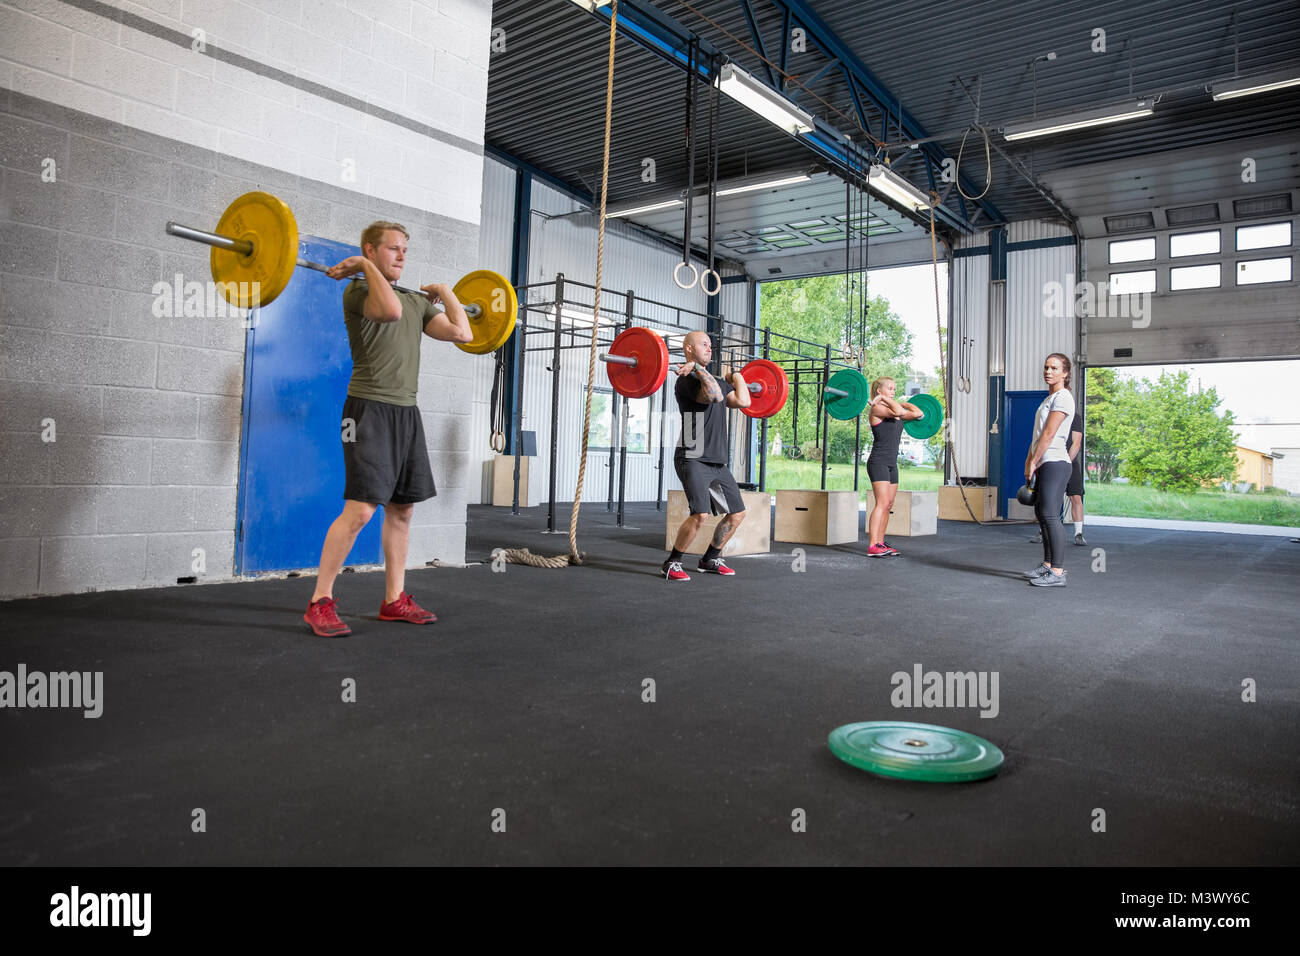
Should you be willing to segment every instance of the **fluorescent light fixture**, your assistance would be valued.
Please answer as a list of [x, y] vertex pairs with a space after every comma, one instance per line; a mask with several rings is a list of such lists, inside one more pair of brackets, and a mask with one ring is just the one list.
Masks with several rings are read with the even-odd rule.
[[930, 204], [929, 199], [923, 192], [909, 182], [881, 164], [873, 164], [868, 171], [868, 186], [880, 195], [912, 211], [917, 211], [928, 208]]
[[717, 196], [726, 196], [755, 191], [760, 191], [779, 188], [785, 186], [810, 181], [811, 176], [805, 173], [801, 173], [749, 184], [733, 186], [717, 190]]
[[1055, 134], [1061, 132], [1097, 126], [1152, 115], [1155, 103], [1149, 98], [1139, 100], [1078, 111], [1052, 118], [1045, 118], [1007, 125], [1003, 130], [1004, 139], [1011, 141]]
[[732, 64], [724, 64], [719, 73], [718, 86], [721, 91], [772, 123], [792, 134], [807, 133], [814, 129], [813, 117], [768, 86]]
[[600, 0], [572, 0], [575, 4], [590, 12], [594, 12], [601, 4]]
[[1294, 70], [1251, 77], [1240, 77], [1213, 84], [1211, 88], [1212, 98], [1216, 101], [1272, 91], [1300, 85], [1300, 70]]
[[657, 211], [683, 205], [683, 201], [679, 199], [674, 199], [606, 212], [605, 219], [627, 217], [648, 212]]

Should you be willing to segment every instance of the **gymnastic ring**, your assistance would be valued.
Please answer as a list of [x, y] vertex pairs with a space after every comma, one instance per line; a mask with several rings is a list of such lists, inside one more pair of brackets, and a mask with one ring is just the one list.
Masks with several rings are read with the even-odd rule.
[[[700, 290], [710, 297], [716, 295], [720, 292], [722, 285], [722, 280], [719, 274], [716, 270], [706, 269], [699, 274], [699, 280]], [[708, 290], [705, 286], [705, 279], [710, 275], [714, 276], [716, 283], [712, 291]]]
[[[700, 275], [694, 264], [686, 261], [682, 261], [674, 268], [673, 275], [673, 279], [676, 285], [683, 290], [687, 290], [695, 287], [696, 283], [700, 280]], [[684, 284], [679, 278], [679, 273], [682, 266], [689, 269], [692, 277], [690, 282]]]
[[490, 447], [495, 453], [499, 454], [503, 453], [506, 445], [506, 437], [504, 433], [499, 431], [492, 431], [490, 438]]

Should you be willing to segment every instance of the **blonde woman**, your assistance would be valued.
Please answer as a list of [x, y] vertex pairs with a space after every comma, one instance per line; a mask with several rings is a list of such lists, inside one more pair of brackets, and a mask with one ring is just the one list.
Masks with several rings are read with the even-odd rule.
[[924, 414], [918, 407], [908, 402], [895, 400], [896, 384], [892, 378], [882, 377], [872, 382], [870, 390], [869, 421], [873, 436], [873, 446], [867, 462], [868, 476], [872, 486], [875, 504], [868, 518], [869, 545], [867, 555], [874, 558], [893, 556], [900, 553], [884, 541], [885, 530], [898, 488], [899, 473], [897, 464], [900, 436], [905, 422], [922, 418]]

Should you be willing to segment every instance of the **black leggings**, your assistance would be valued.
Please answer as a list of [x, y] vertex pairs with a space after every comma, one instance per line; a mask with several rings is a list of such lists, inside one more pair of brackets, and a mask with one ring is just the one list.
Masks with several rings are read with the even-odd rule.
[[1035, 514], [1040, 525], [1044, 550], [1044, 563], [1059, 568], [1063, 567], [1063, 557], [1067, 540], [1066, 532], [1060, 520], [1063, 497], [1073, 469], [1069, 462], [1052, 461], [1041, 463], [1036, 472], [1036, 493]]

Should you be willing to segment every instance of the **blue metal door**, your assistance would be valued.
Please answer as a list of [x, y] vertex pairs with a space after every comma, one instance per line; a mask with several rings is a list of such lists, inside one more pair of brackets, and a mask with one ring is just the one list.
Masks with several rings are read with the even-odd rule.
[[[285, 291], [257, 315], [246, 346], [235, 572], [241, 574], [317, 567], [326, 531], [342, 509], [344, 483], [340, 419], [353, 364], [340, 305], [344, 284], [315, 271], [299, 268]], [[330, 264], [359, 253], [358, 247], [304, 236], [299, 250], [302, 257]], [[348, 564], [381, 564], [380, 520], [372, 520], [358, 537], [347, 559]]]
[[1034, 391], [1009, 391], [1005, 393], [1004, 419], [1005, 425], [1003, 443], [1003, 482], [999, 497], [999, 512], [1004, 518], [1007, 514], [1007, 502], [1024, 482], [1024, 465], [1033, 435], [1035, 412], [1048, 393], [1045, 389]]

